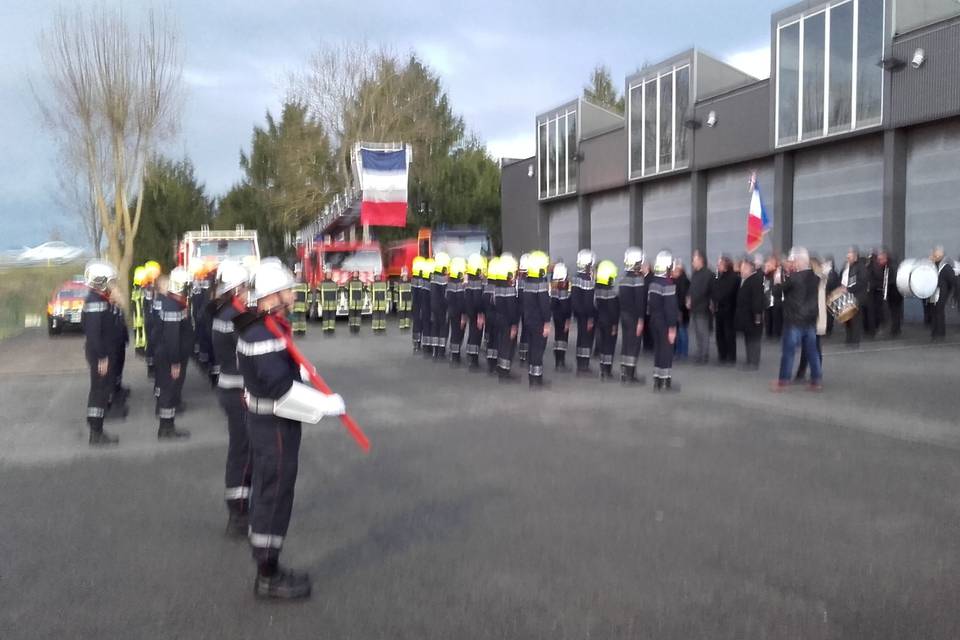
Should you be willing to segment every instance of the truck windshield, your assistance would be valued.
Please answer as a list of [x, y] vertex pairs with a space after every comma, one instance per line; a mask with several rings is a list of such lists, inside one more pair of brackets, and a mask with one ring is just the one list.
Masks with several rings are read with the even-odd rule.
[[197, 242], [194, 252], [194, 257], [199, 257], [203, 258], [210, 257], [218, 258], [251, 256], [256, 254], [253, 240], [247, 239], [238, 239], [226, 240], [222, 239], [220, 240], [202, 240]]
[[330, 271], [337, 270], [380, 273], [382, 269], [382, 260], [379, 252], [374, 250], [363, 250], [361, 251], [324, 251], [323, 255], [324, 271]]
[[474, 253], [478, 253], [485, 256], [489, 255], [490, 249], [488, 238], [483, 236], [450, 236], [438, 237], [435, 235], [433, 239], [433, 247], [434, 255], [441, 251], [446, 253], [452, 257], [460, 257], [467, 258]]

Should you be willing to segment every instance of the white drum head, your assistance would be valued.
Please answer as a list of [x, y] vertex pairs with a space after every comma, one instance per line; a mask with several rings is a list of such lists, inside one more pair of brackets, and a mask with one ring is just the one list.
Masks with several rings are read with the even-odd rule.
[[921, 299], [927, 299], [934, 295], [937, 288], [938, 280], [939, 275], [935, 265], [929, 260], [918, 260], [911, 272], [910, 277], [910, 289], [914, 296]]
[[900, 264], [897, 272], [896, 281], [897, 288], [901, 295], [905, 297], [910, 297], [913, 295], [910, 289], [910, 275], [917, 261], [913, 259], [904, 259]]

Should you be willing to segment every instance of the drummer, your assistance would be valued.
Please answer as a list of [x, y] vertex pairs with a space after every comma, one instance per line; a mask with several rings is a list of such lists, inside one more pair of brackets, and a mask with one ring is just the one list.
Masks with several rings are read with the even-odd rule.
[[[851, 246], [847, 254], [847, 262], [841, 274], [841, 286], [854, 295], [859, 307], [863, 308], [869, 288], [869, 277], [866, 269], [860, 257], [859, 251], [856, 246]], [[846, 343], [855, 346], [859, 346], [862, 338], [864, 321], [863, 314], [857, 314], [845, 322], [846, 334]]]

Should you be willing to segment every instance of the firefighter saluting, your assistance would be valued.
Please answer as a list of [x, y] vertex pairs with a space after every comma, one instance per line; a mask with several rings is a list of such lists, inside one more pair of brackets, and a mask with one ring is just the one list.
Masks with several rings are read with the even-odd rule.
[[296, 482], [303, 415], [315, 412], [325, 415], [342, 415], [345, 411], [343, 400], [338, 394], [323, 395], [301, 383], [300, 366], [287, 348], [292, 342], [291, 327], [285, 316], [293, 305], [294, 274], [277, 262], [263, 262], [254, 274], [251, 296], [257, 306], [256, 313], [245, 314], [233, 321], [239, 333], [237, 356], [246, 391], [247, 423], [253, 466], [253, 483], [250, 501], [249, 538], [258, 569], [253, 592], [260, 598], [291, 599], [309, 597], [311, 590], [310, 578], [304, 573], [297, 573], [281, 567], [278, 561], [290, 520]]

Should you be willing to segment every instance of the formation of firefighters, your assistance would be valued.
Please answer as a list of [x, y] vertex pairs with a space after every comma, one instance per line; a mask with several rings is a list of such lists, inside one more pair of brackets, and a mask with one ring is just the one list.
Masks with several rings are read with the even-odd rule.
[[[344, 399], [330, 391], [292, 343], [292, 315], [298, 307], [298, 285], [293, 274], [275, 258], [265, 258], [252, 274], [239, 262], [228, 260], [192, 275], [180, 266], [163, 275], [155, 261], [135, 269], [132, 301], [135, 348], [146, 360], [148, 376], [154, 380], [159, 440], [188, 438], [190, 433], [175, 426], [176, 415], [183, 410], [181, 394], [191, 355], [210, 378], [226, 417], [229, 439], [225, 468], [225, 500], [228, 512], [227, 535], [248, 538], [258, 568], [253, 591], [260, 598], [293, 599], [310, 596], [311, 584], [308, 575], [280, 567], [278, 560], [291, 515], [297, 473], [302, 422], [316, 423], [324, 416], [339, 416], [346, 422]], [[97, 260], [87, 265], [83, 279], [90, 290], [83, 311], [86, 356], [91, 376], [86, 413], [92, 446], [116, 445], [118, 438], [104, 430], [104, 420], [112, 416], [125, 417], [129, 390], [122, 386], [123, 358], [126, 347], [126, 325], [117, 295], [117, 271], [111, 264]], [[365, 436], [354, 426], [354, 437], [366, 448]]]
[[551, 329], [554, 333], [555, 370], [567, 370], [568, 339], [572, 322], [577, 322], [576, 371], [582, 375], [591, 373], [590, 362], [594, 352], [598, 353], [601, 379], [614, 380], [613, 368], [618, 332], [623, 331], [620, 380], [629, 384], [645, 382], [636, 369], [645, 328], [654, 343], [654, 391], [675, 390], [671, 377], [678, 310], [675, 286], [669, 275], [674, 259], [666, 250], [657, 255], [651, 269], [642, 250], [633, 246], [624, 253], [624, 274], [618, 278], [618, 266], [608, 259], [597, 264], [594, 252], [582, 249], [577, 256], [575, 273], [572, 278], [563, 262], [556, 263], [550, 272], [550, 257], [541, 250], [522, 255], [518, 262], [509, 252], [488, 261], [477, 253], [465, 260], [438, 253], [433, 259], [419, 258], [414, 259], [410, 310], [414, 351], [441, 361], [449, 357], [457, 365], [465, 352], [470, 370], [481, 370], [481, 359], [485, 357], [488, 372], [507, 382], [517, 378], [512, 371], [514, 356], [526, 362], [530, 389], [543, 388], [544, 356]]

